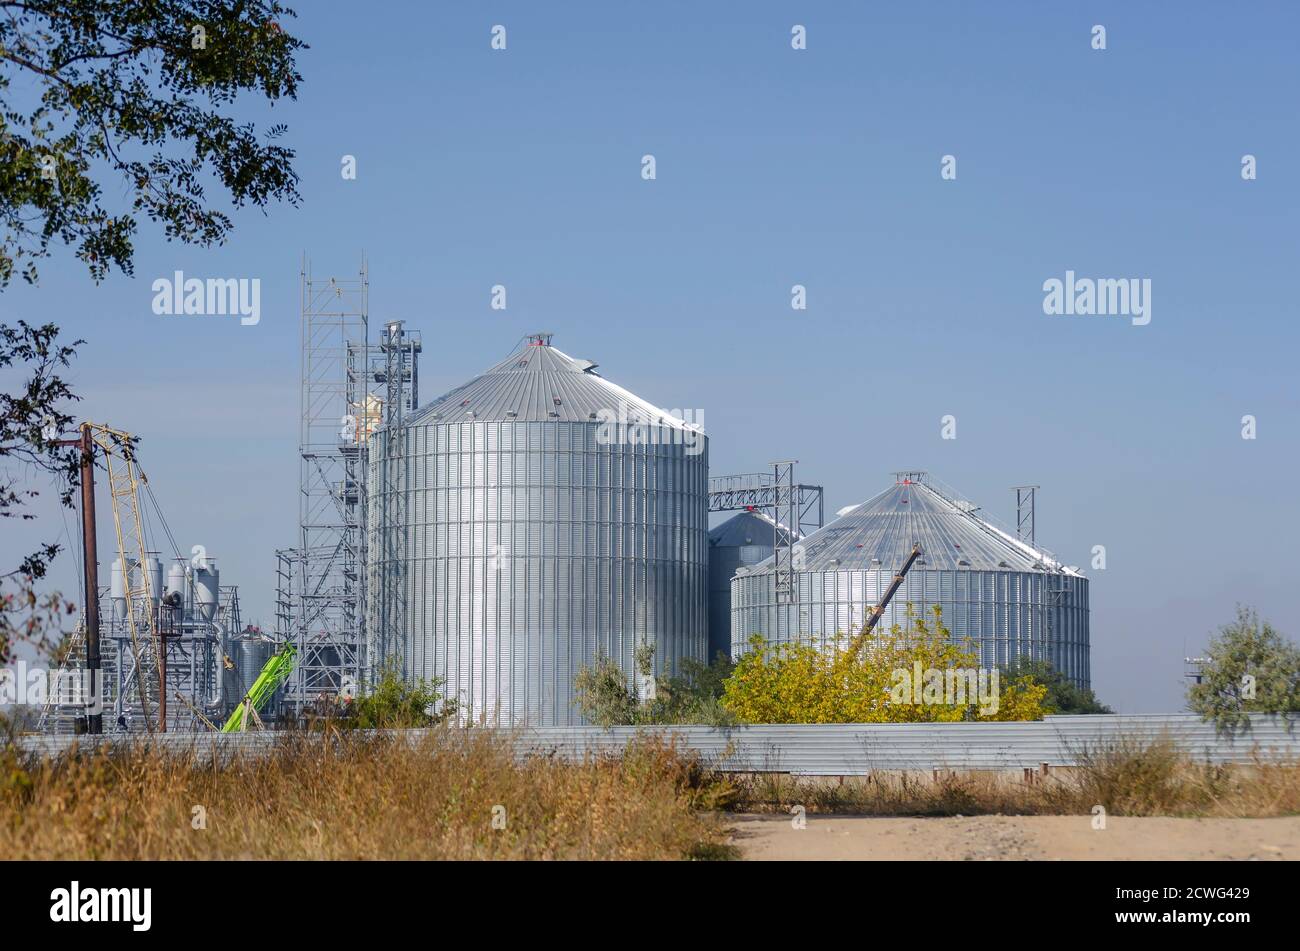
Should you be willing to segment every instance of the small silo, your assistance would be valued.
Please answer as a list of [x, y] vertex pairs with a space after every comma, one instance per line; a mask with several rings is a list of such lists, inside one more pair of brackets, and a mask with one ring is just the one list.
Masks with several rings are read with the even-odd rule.
[[[250, 628], [228, 641], [228, 655], [234, 670], [227, 670], [223, 680], [224, 698], [227, 708], [232, 710], [248, 695], [266, 664], [275, 653], [277, 646], [273, 640]], [[259, 713], [263, 718], [269, 717], [275, 709], [275, 697]]]
[[182, 606], [185, 604], [188, 584], [187, 579], [186, 562], [182, 559], [176, 559], [168, 568], [164, 594], [169, 603]]
[[202, 563], [193, 568], [193, 580], [195, 591], [195, 605], [199, 615], [204, 621], [212, 621], [216, 616], [220, 601], [220, 573], [214, 559], [205, 556]]
[[626, 391], [596, 373], [596, 364], [568, 356], [550, 345], [550, 335], [538, 334], [503, 362], [416, 411], [397, 430], [381, 429], [370, 440], [368, 571], [370, 634], [365, 664], [372, 671], [396, 657], [406, 679], [442, 679], [445, 692], [475, 719], [541, 726], [581, 723], [571, 687], [579, 667], [602, 654], [617, 662], [633, 685], [637, 647], [653, 644], [657, 672], [672, 672], [682, 658], [705, 658], [707, 577], [707, 439], [701, 428]]
[[920, 614], [937, 604], [954, 639], [968, 639], [985, 668], [1006, 664], [1019, 657], [1047, 660], [1074, 683], [1086, 687], [1090, 681], [1088, 581], [1077, 568], [1068, 567], [977, 515], [978, 508], [920, 472], [897, 473], [895, 484], [797, 543], [791, 599], [777, 601], [771, 559], [738, 573], [732, 584], [732, 653], [741, 653], [754, 633], [773, 643], [802, 639], [825, 643], [839, 632], [859, 631], [868, 610], [878, 602], [915, 544], [923, 551], [881, 619], [879, 631], [905, 622], [908, 603]]
[[774, 555], [777, 525], [771, 516], [755, 509], [747, 509], [734, 515], [711, 530], [709, 534], [709, 577], [708, 658], [711, 662], [719, 652], [731, 657], [731, 582], [738, 569], [755, 565]]

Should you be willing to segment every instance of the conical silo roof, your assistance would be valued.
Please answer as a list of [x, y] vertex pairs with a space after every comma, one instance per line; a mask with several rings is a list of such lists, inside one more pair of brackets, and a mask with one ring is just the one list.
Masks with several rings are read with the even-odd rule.
[[[1065, 570], [1077, 575], [1076, 570], [1063, 568], [1050, 555], [1023, 542], [975, 514], [971, 506], [928, 484], [922, 472], [919, 479], [903, 478], [878, 495], [850, 510], [842, 517], [802, 539], [802, 571], [816, 571], [863, 569], [897, 571], [917, 543], [921, 548], [926, 570], [1054, 571]], [[760, 571], [771, 566], [770, 559], [752, 569]]]
[[433, 420], [524, 421], [597, 421], [599, 413], [612, 413], [620, 420], [660, 425], [666, 427], [699, 429], [597, 374], [595, 362], [574, 358], [550, 345], [550, 334], [536, 334], [510, 356], [469, 381], [426, 404], [407, 419], [408, 424]]
[[[772, 547], [775, 543], [775, 531], [776, 523], [771, 516], [758, 510], [744, 510], [711, 529], [709, 533], [709, 542], [711, 546], [732, 547], [755, 545]], [[783, 538], [787, 533], [783, 526], [782, 531]]]

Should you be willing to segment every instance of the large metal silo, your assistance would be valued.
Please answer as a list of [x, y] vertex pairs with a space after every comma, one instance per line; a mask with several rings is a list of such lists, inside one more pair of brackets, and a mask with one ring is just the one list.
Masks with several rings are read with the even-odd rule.
[[1007, 664], [1019, 657], [1047, 660], [1076, 684], [1087, 687], [1090, 679], [1088, 581], [1076, 568], [1068, 567], [977, 515], [975, 507], [922, 473], [897, 473], [895, 485], [798, 542], [793, 553], [794, 572], [790, 598], [778, 599], [771, 559], [739, 572], [732, 583], [732, 645], [735, 656], [744, 651], [751, 636], [757, 633], [770, 643], [804, 639], [825, 643], [838, 633], [860, 630], [867, 611], [878, 602], [916, 543], [924, 551], [882, 617], [878, 631], [905, 623], [908, 604], [919, 614], [941, 605], [943, 622], [956, 640], [968, 639], [985, 667]]
[[773, 556], [776, 541], [777, 523], [769, 516], [759, 511], [748, 510], [737, 513], [709, 531], [708, 657], [711, 662], [719, 652], [731, 657], [731, 583], [738, 569], [755, 565]]
[[700, 426], [660, 409], [602, 378], [592, 362], [575, 359], [550, 346], [550, 335], [536, 335], [505, 361], [411, 414], [399, 429], [382, 429], [370, 440], [369, 587], [370, 640], [366, 662], [372, 672], [393, 657], [407, 679], [442, 679], [445, 692], [476, 718], [544, 726], [582, 722], [573, 704], [572, 684], [579, 667], [602, 653], [618, 663], [632, 685], [635, 681], [634, 658], [639, 645], [653, 645], [657, 672], [673, 671], [682, 658], [704, 659], [706, 647], [707, 531], [707, 440]]

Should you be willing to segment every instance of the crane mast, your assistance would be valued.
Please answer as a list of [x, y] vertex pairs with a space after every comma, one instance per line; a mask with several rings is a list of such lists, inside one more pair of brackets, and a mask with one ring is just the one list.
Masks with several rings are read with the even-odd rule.
[[[166, 731], [166, 655], [159, 629], [157, 613], [152, 606], [161, 596], [161, 592], [153, 592], [150, 573], [145, 567], [148, 560], [139, 494], [139, 487], [148, 482], [135, 457], [134, 438], [131, 434], [100, 424], [87, 422], [82, 425], [83, 434], [102, 452], [108, 476], [108, 487], [115, 530], [117, 554], [123, 568], [126, 617], [134, 656], [137, 685], [146, 728], [150, 730], [147, 692], [141, 676], [141, 637], [145, 637], [147, 649], [156, 653], [158, 673], [158, 728], [161, 733]], [[145, 623], [142, 632], [135, 608], [138, 603], [149, 606], [141, 614]], [[136, 559], [140, 571], [130, 572], [125, 569], [131, 559]], [[88, 549], [85, 556], [92, 560], [96, 554]], [[88, 591], [88, 599], [98, 595]]]
[[893, 598], [908, 572], [922, 553], [920, 546], [915, 545], [902, 567], [894, 577], [879, 603], [872, 610], [865, 621], [862, 630], [851, 643], [848, 649], [848, 658], [856, 657], [878, 623], [885, 610]]

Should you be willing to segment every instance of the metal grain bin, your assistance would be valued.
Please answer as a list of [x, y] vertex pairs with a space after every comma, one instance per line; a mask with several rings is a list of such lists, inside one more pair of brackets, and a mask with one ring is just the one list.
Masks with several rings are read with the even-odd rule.
[[923, 552], [881, 619], [879, 631], [905, 622], [908, 603], [920, 614], [940, 604], [944, 623], [955, 639], [968, 639], [985, 667], [1005, 664], [1019, 657], [1048, 660], [1069, 679], [1086, 688], [1090, 681], [1088, 580], [1076, 568], [1067, 567], [975, 514], [977, 508], [919, 472], [901, 475], [892, 487], [803, 539], [796, 548], [791, 601], [778, 603], [771, 559], [739, 573], [732, 583], [732, 647], [735, 657], [745, 650], [751, 634], [760, 634], [770, 643], [804, 639], [825, 643], [837, 633], [860, 630], [867, 611], [878, 602], [914, 545], [919, 543]]
[[710, 661], [720, 652], [731, 657], [731, 581], [740, 568], [755, 565], [773, 556], [776, 534], [776, 521], [762, 512], [746, 510], [736, 514], [711, 530], [709, 534], [709, 572], [708, 657]]
[[707, 439], [701, 429], [603, 379], [592, 362], [576, 360], [550, 346], [550, 335], [537, 335], [507, 360], [413, 413], [399, 430], [381, 429], [370, 441], [369, 579], [370, 632], [366, 663], [371, 672], [393, 657], [408, 680], [442, 678], [446, 692], [475, 718], [543, 726], [582, 723], [572, 701], [572, 683], [578, 668], [602, 653], [616, 661], [634, 684], [634, 654], [641, 643], [654, 644], [657, 671], [672, 671], [682, 658], [704, 659], [706, 646], [707, 527]]
[[[264, 667], [276, 650], [276, 645], [271, 639], [251, 631], [247, 631], [229, 639], [227, 650], [227, 655], [234, 666], [224, 671], [222, 682], [224, 704], [227, 710], [233, 710], [249, 693]], [[263, 711], [264, 716], [270, 715], [275, 707], [274, 698]]]

